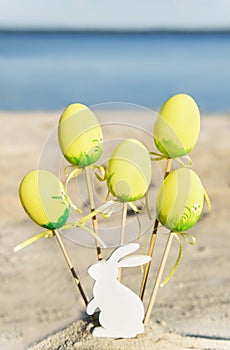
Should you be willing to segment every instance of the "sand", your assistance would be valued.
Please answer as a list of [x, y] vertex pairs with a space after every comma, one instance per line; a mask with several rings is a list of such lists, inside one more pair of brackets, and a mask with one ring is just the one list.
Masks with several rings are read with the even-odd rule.
[[[193, 161], [193, 169], [200, 175], [212, 201], [212, 210], [209, 214], [206, 206], [201, 220], [189, 231], [198, 237], [196, 246], [183, 245], [183, 256], [179, 267], [169, 284], [160, 290], [151, 317], [151, 323], [146, 329], [145, 333], [132, 340], [94, 339], [91, 334], [92, 324], [85, 322], [85, 310], [55, 239], [43, 239], [15, 254], [12, 247], [42, 230], [26, 216], [18, 197], [18, 187], [23, 176], [31, 170], [42, 167], [54, 171], [60, 170], [61, 155], [53, 146], [53, 139], [56, 132], [55, 127], [60, 116], [60, 112], [16, 113], [0, 112], [0, 120], [2, 125], [0, 142], [1, 148], [0, 160], [1, 164], [1, 191], [0, 267], [1, 280], [0, 295], [0, 350], [25, 350], [37, 344], [33, 349], [141, 349], [230, 349], [229, 281], [229, 227], [228, 222], [230, 198], [229, 163], [230, 156], [229, 139], [230, 119], [228, 115], [220, 115], [202, 116], [200, 139], [191, 154]], [[104, 127], [108, 150], [113, 146], [113, 140], [125, 137], [139, 137], [150, 150], [153, 146], [151, 135], [154, 116], [148, 111], [137, 111], [106, 111], [98, 112], [98, 116]], [[95, 249], [77, 244], [68, 239], [63, 238], [88, 295], [92, 298], [92, 288], [93, 282], [87, 273], [87, 267], [95, 261]], [[138, 293], [141, 274], [139, 267], [124, 271], [124, 283]], [[154, 278], [167, 236], [163, 231], [158, 237], [150, 277], [150, 283]], [[178, 252], [178, 244], [174, 242], [168, 262], [167, 272], [173, 264]], [[146, 251], [149, 236], [148, 232], [141, 237], [142, 253]], [[147, 288], [145, 299], [145, 307], [151, 290], [151, 282]], [[152, 187], [156, 191], [160, 178], [159, 173]], [[105, 257], [109, 255], [109, 250], [104, 252]], [[103, 160], [108, 158], [106, 151]], [[131, 237], [127, 231], [127, 239]]]

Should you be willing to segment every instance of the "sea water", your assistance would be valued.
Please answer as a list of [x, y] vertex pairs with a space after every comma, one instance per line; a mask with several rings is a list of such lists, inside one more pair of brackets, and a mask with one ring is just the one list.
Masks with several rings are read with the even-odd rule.
[[138, 105], [157, 110], [167, 98], [177, 93], [186, 93], [192, 95], [203, 112], [230, 112], [230, 33], [199, 34], [189, 33], [98, 33], [2, 33], [0, 35], [0, 109], [9, 110], [63, 110], [69, 103], [78, 102], [88, 105], [105, 104], [112, 102], [121, 102]]

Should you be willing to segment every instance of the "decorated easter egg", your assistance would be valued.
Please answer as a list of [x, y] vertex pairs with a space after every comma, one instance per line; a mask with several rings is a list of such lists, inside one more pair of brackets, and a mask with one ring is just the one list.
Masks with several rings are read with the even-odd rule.
[[162, 224], [162, 225], [175, 232], [182, 232], [192, 227], [198, 220], [202, 211], [205, 191], [201, 182], [197, 174], [192, 170], [188, 168], [179, 168], [170, 173], [163, 182], [159, 189], [156, 201], [156, 210], [158, 219]]
[[162, 107], [154, 126], [154, 141], [160, 152], [169, 158], [175, 158], [183, 156], [187, 154], [192, 150], [196, 143], [200, 132], [200, 113], [197, 104], [191, 96], [184, 94], [177, 94], [166, 101], [166, 102]]
[[21, 182], [19, 190], [19, 194], [22, 205], [31, 219], [41, 226], [50, 229], [56, 229], [62, 227], [67, 221], [69, 213], [69, 202], [63, 185], [55, 175], [45, 170], [35, 170], [26, 175]]
[[146, 194], [151, 180], [151, 162], [148, 151], [142, 143], [134, 139], [128, 139], [123, 141], [116, 147], [111, 156], [108, 163], [107, 176], [107, 183], [110, 192], [121, 201], [126, 202], [138, 200]]
[[85, 167], [97, 161], [102, 154], [103, 146], [103, 136], [101, 127], [94, 113], [87, 107], [81, 104], [71, 104], [64, 111], [59, 121], [58, 134], [59, 143], [61, 150], [68, 162], [79, 167]]

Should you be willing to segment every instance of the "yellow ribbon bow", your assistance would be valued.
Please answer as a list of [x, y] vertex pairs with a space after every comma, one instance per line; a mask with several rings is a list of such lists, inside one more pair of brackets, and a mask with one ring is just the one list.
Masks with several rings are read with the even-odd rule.
[[194, 235], [188, 233], [182, 232], [171, 232], [175, 238], [176, 238], [179, 243], [179, 251], [178, 256], [174, 265], [170, 272], [164, 280], [160, 285], [160, 287], [164, 287], [170, 280], [174, 274], [180, 262], [182, 254], [182, 248], [181, 237], [185, 239], [186, 243], [192, 245], [196, 244], [196, 239]]

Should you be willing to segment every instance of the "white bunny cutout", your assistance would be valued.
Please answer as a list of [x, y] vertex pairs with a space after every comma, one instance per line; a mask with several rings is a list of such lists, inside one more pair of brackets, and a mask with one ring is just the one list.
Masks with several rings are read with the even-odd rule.
[[151, 260], [151, 257], [144, 255], [135, 255], [124, 258], [120, 262], [120, 259], [137, 250], [141, 246], [137, 243], [132, 243], [116, 248], [107, 260], [100, 261], [89, 267], [88, 271], [90, 275], [95, 281], [93, 292], [94, 297], [89, 303], [87, 307], [87, 314], [92, 315], [98, 307], [100, 309], [99, 322], [101, 326], [93, 329], [93, 336], [98, 337], [125, 338], [134, 338], [136, 335], [144, 332], [144, 326], [143, 322], [144, 314], [144, 306], [138, 295], [122, 284], [117, 280], [118, 268], [123, 267], [132, 267], [145, 264]]

